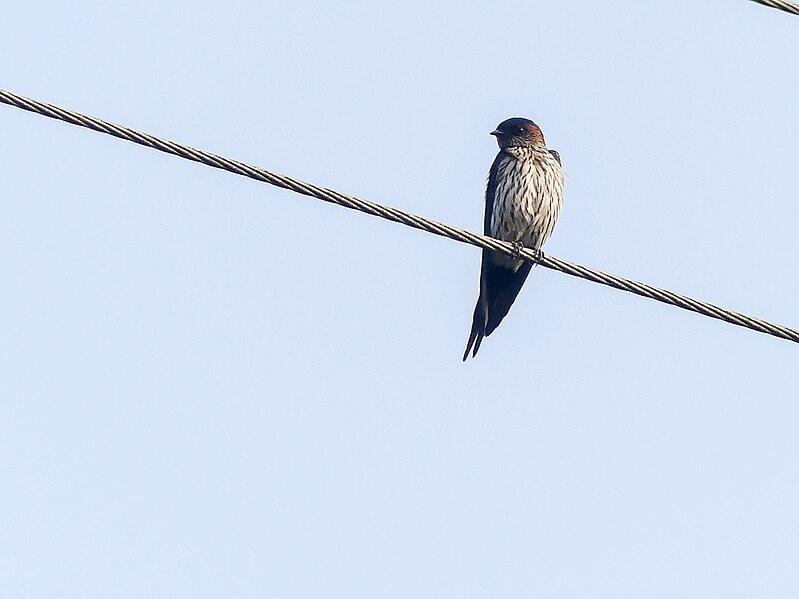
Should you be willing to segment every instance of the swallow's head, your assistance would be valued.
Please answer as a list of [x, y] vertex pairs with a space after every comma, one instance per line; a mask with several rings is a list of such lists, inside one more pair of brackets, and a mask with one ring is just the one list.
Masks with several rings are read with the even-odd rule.
[[529, 147], [537, 146], [544, 147], [545, 145], [543, 134], [538, 126], [532, 120], [517, 117], [508, 119], [499, 124], [495, 130], [491, 132], [491, 135], [495, 135], [500, 148], [510, 147], [514, 146]]

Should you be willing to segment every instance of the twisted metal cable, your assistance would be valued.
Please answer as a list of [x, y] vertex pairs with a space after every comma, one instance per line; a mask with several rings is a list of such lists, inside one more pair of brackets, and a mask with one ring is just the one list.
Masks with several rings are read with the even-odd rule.
[[437, 222], [396, 209], [320, 187], [180, 144], [27, 98], [0, 89], [0, 102], [48, 117], [84, 127], [161, 151], [306, 195], [457, 241], [519, 257], [553, 270], [598, 283], [743, 327], [799, 343], [799, 331], [731, 311], [678, 294], [545, 255], [539, 250], [519, 249], [513, 244]]
[[778, 9], [795, 15], [799, 15], [799, 4], [785, 0], [751, 0], [757, 3], [766, 6]]

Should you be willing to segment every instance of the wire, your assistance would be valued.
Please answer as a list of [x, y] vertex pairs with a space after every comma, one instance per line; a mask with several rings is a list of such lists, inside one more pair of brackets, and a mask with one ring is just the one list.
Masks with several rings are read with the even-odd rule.
[[799, 15], [799, 4], [785, 0], [751, 0], [757, 3], [766, 6], [778, 9], [795, 15]]
[[605, 285], [743, 327], [799, 343], [799, 331], [725, 309], [685, 296], [545, 255], [541, 251], [525, 248], [518, 250], [513, 244], [437, 222], [393, 208], [320, 187], [180, 144], [31, 99], [0, 89], [0, 102], [48, 117], [84, 127], [132, 142], [283, 188], [457, 241], [528, 260], [550, 269]]

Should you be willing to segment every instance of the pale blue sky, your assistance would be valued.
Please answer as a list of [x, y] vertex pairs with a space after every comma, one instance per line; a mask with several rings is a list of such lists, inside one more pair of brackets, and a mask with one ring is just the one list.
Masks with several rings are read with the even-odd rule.
[[[13, 598], [143, 597], [396, 598], [419, 597], [795, 598], [799, 592], [799, 346], [543, 269], [535, 269], [513, 309], [473, 362], [460, 363], [478, 287], [479, 250], [0, 105], [2, 194], [0, 225], [2, 415], [0, 419], [0, 595]], [[799, 326], [796, 268], [799, 183], [799, 19], [748, 1], [574, 2], [265, 2], [16, 3], [0, 24], [0, 87], [475, 231], [481, 228], [485, 178], [497, 146], [488, 133], [507, 116], [534, 118], [562, 157], [568, 176], [564, 209], [547, 253], [795, 327]]]

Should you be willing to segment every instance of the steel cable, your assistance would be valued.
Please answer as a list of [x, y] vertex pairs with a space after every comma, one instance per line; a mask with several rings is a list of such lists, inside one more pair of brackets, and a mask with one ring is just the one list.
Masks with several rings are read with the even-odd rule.
[[799, 15], [799, 4], [785, 0], [752, 0], [753, 2], [787, 12], [795, 15]]
[[546, 255], [539, 251], [524, 248], [520, 249], [513, 244], [434, 221], [397, 209], [347, 195], [242, 163], [78, 113], [0, 90], [0, 102], [45, 116], [84, 127], [161, 151], [306, 195], [457, 241], [523, 258], [550, 269], [678, 307], [740, 326], [799, 343], [799, 331], [794, 329], [731, 311], [666, 290], [606, 273]]

